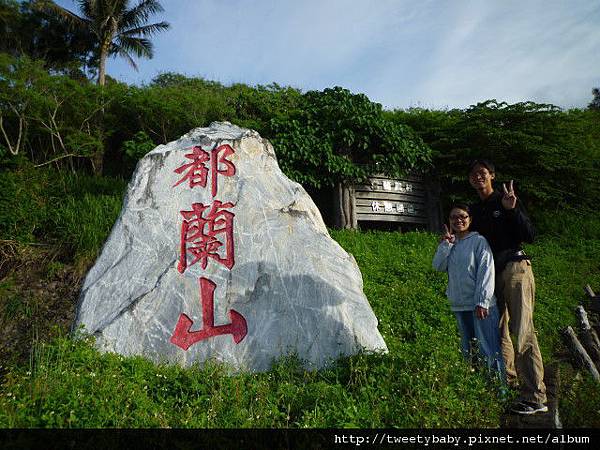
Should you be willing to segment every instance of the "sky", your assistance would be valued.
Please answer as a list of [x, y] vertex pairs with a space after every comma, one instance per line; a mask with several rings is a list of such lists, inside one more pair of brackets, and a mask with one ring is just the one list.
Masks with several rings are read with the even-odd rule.
[[[388, 109], [418, 107], [434, 109], [462, 108], [492, 98], [510, 103], [525, 101], [554, 104], [566, 109], [585, 107], [592, 99], [591, 88], [600, 86], [600, 0], [222, 0], [160, 0], [165, 11], [152, 17], [152, 23], [165, 20], [171, 24], [170, 29], [153, 37], [154, 58], [137, 60], [139, 72], [135, 72], [124, 59], [110, 59], [107, 65], [108, 75], [130, 84], [144, 84], [160, 73], [175, 72], [228, 84], [241, 83], [251, 85], [275, 83], [308, 91], [341, 85], [355, 93], [363, 93]], [[76, 3], [71, 0], [58, 0], [59, 4], [76, 12]]]

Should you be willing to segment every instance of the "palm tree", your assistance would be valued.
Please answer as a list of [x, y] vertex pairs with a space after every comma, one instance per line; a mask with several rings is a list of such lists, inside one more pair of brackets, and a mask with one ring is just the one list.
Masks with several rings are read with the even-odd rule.
[[92, 36], [94, 48], [98, 59], [98, 85], [105, 85], [106, 61], [108, 56], [117, 55], [126, 58], [133, 68], [137, 70], [137, 66], [132, 56], [152, 58], [152, 44], [148, 38], [154, 34], [168, 29], [170, 25], [166, 22], [147, 24], [150, 16], [164, 10], [158, 0], [139, 0], [136, 6], [130, 7], [131, 0], [77, 0], [80, 12], [80, 16], [49, 0], [41, 0], [41, 5], [49, 8], [57, 13], [72, 26], [87, 31]]

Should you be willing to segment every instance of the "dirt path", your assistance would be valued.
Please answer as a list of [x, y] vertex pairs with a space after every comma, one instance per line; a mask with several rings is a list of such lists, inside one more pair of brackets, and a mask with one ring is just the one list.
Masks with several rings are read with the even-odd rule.
[[0, 278], [0, 327], [3, 331], [0, 335], [0, 381], [11, 365], [27, 363], [32, 346], [41, 341], [48, 341], [60, 334], [68, 333], [73, 321], [77, 298], [82, 280], [81, 271], [62, 261], [71, 259], [61, 254], [60, 249], [47, 246], [33, 247], [20, 246], [7, 257], [5, 252], [2, 260]]

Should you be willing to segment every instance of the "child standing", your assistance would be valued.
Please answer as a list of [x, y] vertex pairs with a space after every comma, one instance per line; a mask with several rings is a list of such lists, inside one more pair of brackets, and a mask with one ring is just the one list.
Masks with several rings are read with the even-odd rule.
[[485, 238], [476, 232], [469, 231], [471, 216], [469, 206], [458, 204], [452, 207], [449, 217], [451, 232], [444, 224], [445, 230], [433, 260], [433, 269], [448, 272], [448, 287], [446, 292], [452, 310], [456, 316], [461, 337], [461, 350], [467, 360], [472, 351], [471, 347], [473, 339], [477, 340], [479, 352], [486, 362], [489, 370], [497, 373], [503, 383], [505, 379], [504, 364], [501, 353], [499, 327], [499, 315], [494, 294], [494, 263], [491, 250]]

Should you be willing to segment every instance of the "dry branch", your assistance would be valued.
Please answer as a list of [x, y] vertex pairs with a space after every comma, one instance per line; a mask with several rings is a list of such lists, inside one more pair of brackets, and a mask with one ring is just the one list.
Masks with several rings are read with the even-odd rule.
[[580, 367], [586, 370], [591, 374], [595, 381], [600, 382], [600, 375], [592, 360], [580, 342], [571, 326], [569, 326], [562, 332], [565, 338], [565, 342], [571, 353]]
[[582, 344], [595, 364], [597, 369], [600, 371], [600, 341], [597, 334], [590, 324], [585, 309], [581, 305], [576, 308], [576, 312], [578, 317], [582, 340]]

